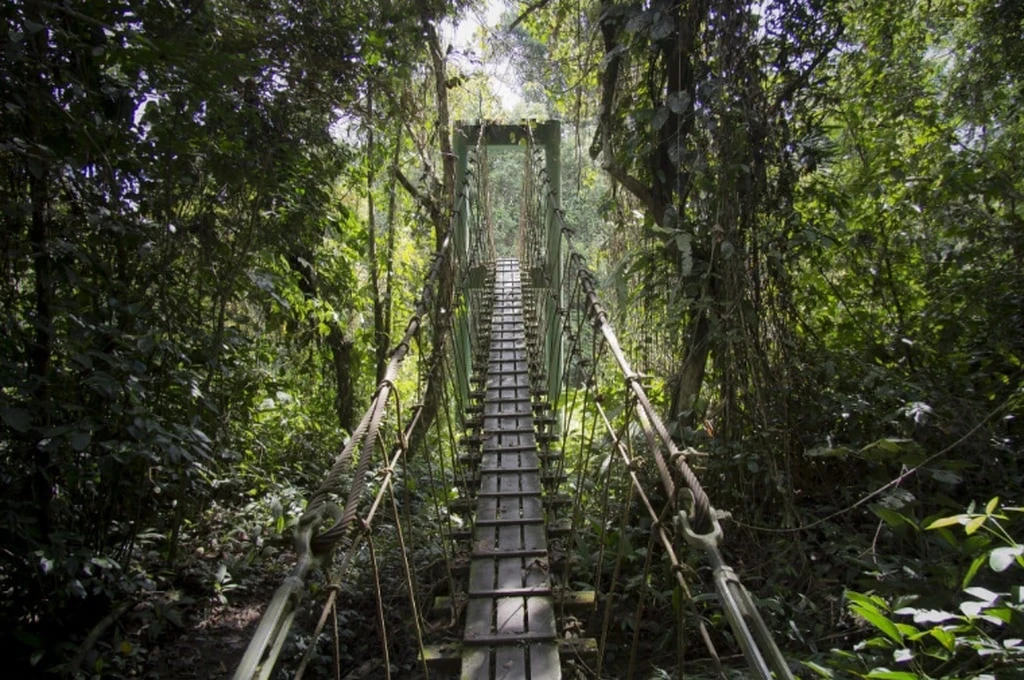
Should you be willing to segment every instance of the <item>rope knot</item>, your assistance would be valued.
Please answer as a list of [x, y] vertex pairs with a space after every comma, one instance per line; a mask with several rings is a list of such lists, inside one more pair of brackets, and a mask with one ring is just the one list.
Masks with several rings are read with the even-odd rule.
[[[380, 394], [386, 386], [390, 390], [395, 390], [395, 385], [392, 379], [386, 376], [378, 383], [376, 394]], [[406, 350], [408, 350], [408, 346], [406, 344]]]

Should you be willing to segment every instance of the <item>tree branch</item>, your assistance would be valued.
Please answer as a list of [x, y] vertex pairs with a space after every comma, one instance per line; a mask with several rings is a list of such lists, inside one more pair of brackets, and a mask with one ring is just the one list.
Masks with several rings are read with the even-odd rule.
[[439, 218], [441, 213], [440, 209], [436, 202], [428, 196], [420, 192], [405, 175], [400, 168], [395, 167], [395, 177], [403, 188], [413, 199], [420, 206], [434, 219]]
[[800, 87], [804, 86], [812, 74], [825, 60], [835, 48], [843, 33], [843, 28], [841, 25], [826, 45], [806, 69], [795, 78], [789, 82], [776, 98], [769, 111], [768, 118], [774, 117], [780, 110], [784, 103], [792, 97]]
[[510, 32], [513, 30], [532, 13], [537, 10], [542, 8], [548, 4], [550, 0], [538, 0], [531, 4], [510, 24], [506, 30]]
[[611, 177], [639, 200], [652, 212], [656, 222], [661, 225], [663, 217], [663, 212], [657, 204], [650, 189], [637, 179], [626, 172], [607, 159], [603, 166], [603, 168]]

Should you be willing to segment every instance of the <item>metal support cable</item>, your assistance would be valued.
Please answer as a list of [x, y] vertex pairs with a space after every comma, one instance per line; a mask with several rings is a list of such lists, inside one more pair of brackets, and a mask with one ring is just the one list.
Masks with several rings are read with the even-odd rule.
[[[326, 622], [329, 607], [335, 604], [342, 580], [365, 534], [359, 531], [348, 548], [341, 563], [333, 572], [331, 580], [331, 591], [325, 604], [320, 618], [312, 636], [314, 640], [318, 638]], [[392, 482], [393, 475], [399, 461], [406, 453], [405, 449], [399, 448], [393, 455], [384, 469], [385, 473], [378, 491], [360, 526], [367, 528], [371, 527], [377, 511]], [[419, 425], [423, 408], [423, 404], [417, 404], [413, 409], [413, 414], [403, 433], [402, 440], [408, 442]], [[296, 673], [295, 680], [300, 680], [313, 652], [310, 647], [304, 657]], [[259, 677], [268, 677], [273, 664], [267, 667], [267, 675]], [[236, 670], [235, 680], [239, 677]]]
[[565, 224], [561, 211], [556, 209], [555, 213], [562, 226], [561, 233], [567, 244], [567, 249], [576, 265], [586, 297], [588, 312], [596, 330], [602, 334], [627, 383], [627, 387], [636, 397], [638, 407], [660, 440], [661, 446], [653, 447], [652, 454], [661, 472], [666, 492], [671, 500], [675, 498], [675, 485], [668, 471], [668, 464], [662, 451], [662, 447], [667, 451], [669, 460], [676, 468], [686, 486], [694, 495], [694, 523], [699, 531], [710, 531], [712, 511], [710, 501], [698, 479], [685, 460], [685, 453], [677, 448], [662, 420], [650, 401], [640, 381], [640, 377], [633, 369], [626, 357], [596, 293], [593, 274], [586, 268], [583, 258], [573, 244], [572, 231]]
[[652, 531], [656, 531], [669, 559], [673, 575], [684, 596], [684, 600], [697, 620], [699, 633], [721, 677], [725, 677], [718, 653], [703, 622], [695, 608], [692, 595], [687, 582], [683, 576], [686, 566], [680, 562], [675, 551], [673, 541], [659, 515], [654, 509], [634, 470], [635, 465], [632, 457], [613, 428], [612, 424], [600, 402], [595, 399], [595, 405], [608, 433], [612, 437], [613, 445], [623, 462], [628, 475], [643, 505], [652, 521]]
[[[435, 255], [421, 293], [402, 339], [391, 352], [386, 373], [359, 424], [322, 483], [311, 497], [296, 533], [296, 566], [275, 593], [233, 676], [235, 680], [264, 679], [269, 677], [295, 617], [305, 589], [305, 578], [342, 539], [353, 540], [350, 528], [365, 489], [370, 456], [384, 412], [385, 405], [394, 388], [399, 369], [409, 351], [410, 342], [432, 305], [436, 286], [451, 248], [451, 235], [444, 239]], [[345, 511], [339, 514], [329, 500], [332, 495], [341, 491], [342, 483], [357, 447], [361, 450], [360, 459], [348, 491]], [[322, 532], [316, 532], [328, 516], [336, 520], [330, 528]], [[414, 427], [418, 418], [409, 424]], [[459, 218], [455, 214], [453, 223]]]
[[[587, 312], [597, 331], [601, 333], [626, 382], [627, 388], [635, 400], [637, 417], [643, 430], [671, 504], [680, 504], [669, 465], [674, 466], [689, 495], [688, 509], [679, 513], [679, 519], [689, 544], [703, 551], [714, 569], [716, 590], [749, 665], [764, 680], [771, 678], [771, 670], [780, 678], [789, 679], [793, 677], [779, 649], [735, 572], [725, 564], [718, 549], [721, 533], [718, 517], [699, 481], [686, 461], [686, 456], [694, 452], [677, 448], [659, 415], [654, 409], [640, 381], [640, 375], [634, 371], [625, 355], [596, 293], [595, 278], [572, 243], [573, 234], [564, 221], [564, 216], [554, 205], [549, 191], [549, 201], [562, 227], [561, 233], [575, 262], [587, 301]], [[677, 580], [683, 585], [683, 580], [677, 570]], [[706, 644], [711, 642], [702, 628]], [[662, 533], [664, 529], [655, 518]], [[666, 463], [664, 451], [669, 455]]]

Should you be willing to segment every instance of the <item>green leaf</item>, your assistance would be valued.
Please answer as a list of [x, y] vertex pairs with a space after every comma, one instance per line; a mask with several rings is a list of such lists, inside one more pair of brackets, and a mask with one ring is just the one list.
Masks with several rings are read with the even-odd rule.
[[997, 608], [985, 609], [986, 620], [997, 625], [1001, 625], [996, 621], [1001, 621], [1002, 623], [1009, 624], [1013, 617], [1013, 611], [1007, 607], [1001, 607]]
[[0, 410], [0, 418], [12, 429], [20, 433], [26, 433], [29, 429], [31, 425], [31, 417], [28, 411], [18, 408], [4, 408]]
[[986, 515], [991, 515], [997, 507], [999, 501], [999, 497], [995, 496], [987, 503], [985, 511]]
[[870, 508], [872, 512], [890, 526], [896, 528], [906, 524], [916, 529], [918, 528], [916, 523], [911, 519], [896, 511], [874, 503]]
[[807, 457], [813, 457], [830, 458], [828, 457], [844, 458], [849, 455], [855, 453], [852, 449], [844, 446], [840, 446], [832, 447], [825, 444], [807, 450], [803, 453]]
[[940, 627], [935, 627], [929, 631], [930, 635], [934, 638], [946, 649], [952, 652], [954, 649], [956, 638], [955, 634]]
[[949, 470], [938, 469], [926, 470], [935, 481], [953, 486], [960, 484], [963, 480], [961, 476]]
[[870, 624], [896, 642], [903, 643], [903, 636], [898, 629], [895, 624], [876, 609], [872, 609], [858, 604], [851, 605], [851, 611], [865, 619]]
[[913, 673], [898, 671], [891, 671], [886, 668], [877, 668], [868, 673], [867, 678], [875, 678], [887, 680], [919, 680], [919, 676]]
[[970, 566], [961, 583], [961, 587], [966, 589], [974, 578], [981, 566], [987, 559], [988, 555], [983, 553], [975, 558]]
[[70, 435], [69, 439], [72, 447], [76, 452], [82, 452], [88, 447], [91, 441], [91, 432], [84, 430], [74, 430]]
[[852, 603], [878, 611], [887, 607], [885, 600], [876, 595], [868, 595], [849, 590], [844, 592], [844, 597]]
[[802, 664], [814, 672], [820, 677], [827, 678], [834, 678], [834, 673], [829, 669], [825, 668], [814, 662], [810, 661], [802, 661]]
[[987, 518], [984, 514], [973, 518], [965, 525], [965, 532], [967, 535], [971, 535], [977, 531], [983, 524]]
[[1003, 572], [1013, 563], [1014, 559], [1024, 553], [1024, 545], [1019, 544], [1014, 546], [997, 548], [992, 551], [989, 556], [989, 565], [992, 570], [998, 572]]
[[927, 530], [931, 530], [963, 523], [966, 518], [966, 515], [957, 515], [955, 516], [947, 517], [936, 520], [926, 527]]
[[879, 461], [890, 461], [908, 455], [918, 455], [922, 452], [920, 445], [912, 439], [902, 438], [883, 438], [867, 445], [860, 449], [859, 454], [867, 459]]

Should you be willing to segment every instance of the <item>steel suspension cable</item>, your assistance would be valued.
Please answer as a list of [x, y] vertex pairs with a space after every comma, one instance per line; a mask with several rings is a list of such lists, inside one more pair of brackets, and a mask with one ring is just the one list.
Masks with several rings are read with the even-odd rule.
[[[554, 192], [548, 185], [545, 198], [547, 206], [560, 233], [585, 293], [587, 314], [607, 345], [625, 381], [627, 390], [634, 400], [635, 411], [671, 506], [675, 507], [682, 535], [690, 545], [702, 551], [712, 565], [716, 589], [734, 633], [748, 663], [761, 679], [772, 678], [772, 670], [781, 678], [792, 679], [792, 674], [767, 627], [735, 572], [726, 565], [719, 550], [722, 534], [718, 515], [711, 506], [710, 500], [687, 461], [687, 457], [697, 453], [691, 449], [679, 450], [649, 399], [641, 382], [641, 377], [630, 365], [596, 293], [595, 277], [587, 268], [573, 242], [573, 234], [554, 198]], [[684, 497], [677, 495], [676, 474], [688, 494]]]
[[[450, 234], [442, 240], [426, 276], [423, 288], [402, 338], [390, 353], [385, 375], [352, 435], [321, 484], [311, 497], [296, 532], [296, 564], [272, 598], [233, 676], [237, 680], [269, 677], [293, 622], [305, 590], [305, 579], [311, 570], [333, 554], [334, 548], [340, 544], [346, 549], [347, 555], [342, 564], [346, 569], [351, 560], [352, 549], [359, 535], [352, 527], [366, 488], [371, 453], [385, 412], [385, 406], [393, 392], [399, 370], [410, 350], [411, 339], [422, 326], [435, 301], [434, 288], [439, 285], [441, 273], [450, 255], [451, 238]], [[339, 513], [330, 498], [342, 493], [346, 486], [344, 482], [357, 449], [359, 458], [348, 489], [344, 510]], [[416, 427], [422, 409], [418, 409], [409, 427]], [[328, 518], [334, 521], [328, 529], [320, 530]], [[456, 211], [451, 221], [454, 226], [460, 214]], [[337, 590], [331, 592], [332, 603], [337, 597]], [[459, 196], [465, 192], [465, 184]]]

